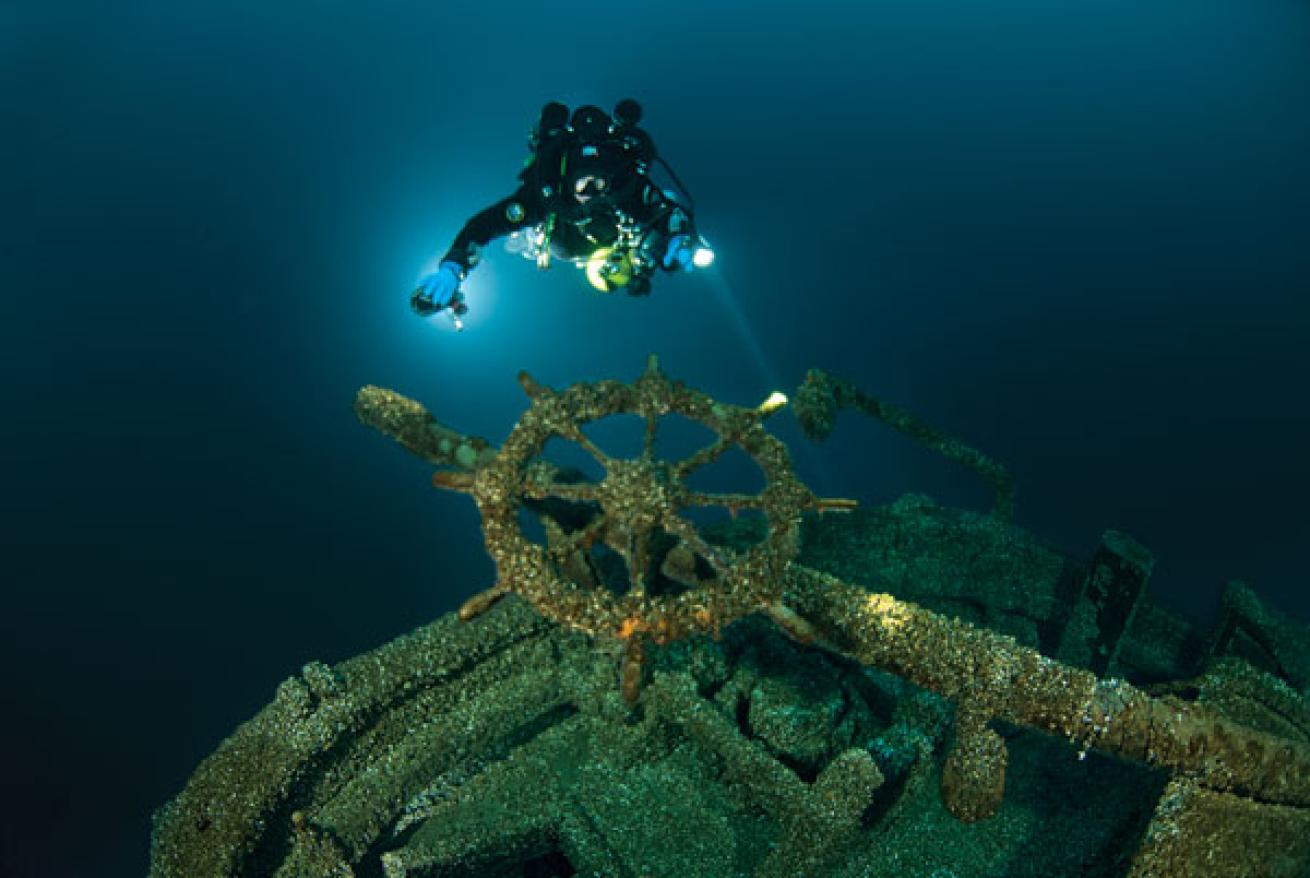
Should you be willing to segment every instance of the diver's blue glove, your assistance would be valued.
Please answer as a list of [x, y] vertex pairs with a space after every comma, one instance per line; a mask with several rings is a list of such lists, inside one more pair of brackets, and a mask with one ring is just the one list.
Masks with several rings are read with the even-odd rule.
[[693, 261], [695, 250], [691, 236], [683, 234], [679, 234], [670, 239], [668, 247], [663, 258], [663, 267], [667, 270], [674, 270], [691, 271], [694, 265]]
[[441, 263], [438, 270], [421, 278], [410, 299], [416, 310], [421, 310], [429, 313], [441, 310], [457, 300], [460, 284], [465, 269], [458, 263], [448, 260]]

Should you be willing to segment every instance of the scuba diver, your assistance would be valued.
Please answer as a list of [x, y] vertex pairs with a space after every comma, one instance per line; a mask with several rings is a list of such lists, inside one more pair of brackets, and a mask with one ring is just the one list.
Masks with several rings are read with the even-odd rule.
[[[514, 193], [472, 216], [460, 231], [435, 272], [425, 275], [410, 296], [411, 309], [424, 317], [448, 309], [458, 329], [463, 327], [459, 317], [467, 311], [460, 285], [480, 259], [482, 249], [493, 239], [508, 236], [507, 248], [535, 261], [540, 269], [549, 268], [552, 257], [565, 259], [584, 269], [591, 284], [605, 293], [621, 288], [632, 295], [648, 295], [655, 270], [686, 271], [710, 265], [714, 255], [695, 229], [692, 200], [671, 168], [658, 156], [650, 136], [638, 126], [643, 111], [635, 99], [619, 101], [612, 116], [594, 105], [581, 106], [570, 115], [568, 107], [558, 102], [546, 103], [529, 138], [530, 155], [519, 177], [520, 185]], [[682, 197], [655, 184], [648, 175], [654, 162], [659, 162], [672, 178]]]

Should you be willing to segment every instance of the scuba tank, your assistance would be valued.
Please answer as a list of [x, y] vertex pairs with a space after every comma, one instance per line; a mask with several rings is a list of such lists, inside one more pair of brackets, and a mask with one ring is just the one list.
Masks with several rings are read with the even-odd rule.
[[[638, 101], [628, 98], [618, 101], [611, 115], [596, 105], [582, 105], [571, 113], [564, 104], [552, 101], [544, 105], [528, 140], [531, 153], [519, 178], [533, 187], [547, 205], [565, 198], [571, 173], [585, 163], [610, 180], [608, 198], [621, 204], [632, 188], [655, 185], [649, 174], [656, 164], [663, 168], [677, 190], [655, 186], [664, 204], [654, 218], [639, 226], [621, 215], [618, 236], [612, 242], [599, 241], [590, 256], [573, 259], [597, 289], [608, 291], [641, 279], [658, 265], [663, 254], [654, 254], [648, 243], [654, 230], [667, 221], [673, 234], [690, 233], [704, 252], [710, 253], [704, 239], [695, 233], [694, 200], [672, 167], [658, 153], [652, 138], [639, 125], [644, 113]], [[553, 209], [536, 227], [514, 231], [506, 242], [506, 249], [533, 260], [541, 270], [551, 266], [551, 247], [560, 214]], [[682, 216], [669, 218], [675, 211]]]

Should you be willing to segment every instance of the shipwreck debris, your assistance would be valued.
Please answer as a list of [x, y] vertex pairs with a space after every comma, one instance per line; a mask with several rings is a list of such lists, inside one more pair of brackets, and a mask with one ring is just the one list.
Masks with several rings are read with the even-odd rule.
[[[461, 618], [471, 619], [505, 593], [518, 593], [546, 617], [592, 636], [627, 641], [621, 675], [624, 694], [635, 701], [646, 639], [659, 645], [700, 633], [715, 634], [740, 617], [764, 610], [798, 637], [806, 637], [804, 622], [780, 605], [785, 572], [799, 548], [800, 519], [803, 512], [849, 509], [853, 502], [815, 497], [793, 474], [785, 447], [762, 427], [777, 406], [741, 407], [718, 402], [665, 376], [652, 356], [644, 373], [632, 384], [610, 381], [579, 383], [558, 392], [521, 373], [520, 380], [532, 403], [497, 453], [483, 461], [473, 476], [438, 477], [435, 486], [471, 493], [482, 516], [487, 551], [496, 563], [499, 583], [460, 608]], [[762, 512], [768, 526], [764, 540], [744, 553], [733, 557], [706, 542], [684, 513], [688, 508], [715, 507]], [[735, 447], [745, 452], [762, 470], [766, 486], [757, 494], [724, 494], [691, 490], [685, 479]], [[543, 546], [525, 537], [518, 520], [524, 501], [551, 499], [592, 506], [597, 513], [582, 527]], [[661, 564], [655, 545], [662, 533], [672, 537], [709, 567], [713, 574], [687, 590], [668, 594], [651, 594], [646, 585]], [[615, 458], [598, 447], [582, 429], [587, 424], [619, 413], [636, 415], [644, 421], [642, 450], [636, 459]], [[716, 438], [680, 461], [663, 461], [654, 454], [660, 418], [674, 413], [709, 429]], [[629, 586], [624, 594], [564, 575], [595, 543], [603, 543], [624, 560]], [[547, 442], [557, 436], [574, 442], [604, 468], [600, 483], [558, 481], [556, 468], [541, 457]]]
[[[776, 404], [747, 409], [717, 402], [664, 376], [653, 359], [636, 383], [600, 382], [554, 390], [522, 376], [533, 403], [501, 449], [441, 425], [417, 403], [375, 387], [360, 391], [358, 417], [443, 470], [433, 484], [473, 495], [499, 580], [455, 614], [337, 667], [311, 662], [199, 767], [185, 789], [156, 815], [150, 875], [161, 878], [612, 874], [852, 877], [863, 874], [947, 874], [971, 878], [1005, 873], [1018, 849], [1058, 862], [1063, 851], [1026, 849], [1049, 808], [1042, 789], [1063, 773], [1078, 801], [1098, 809], [1107, 845], [1129, 843], [1132, 850], [1092, 849], [1072, 866], [1104, 878], [1299, 877], [1310, 863], [1310, 718], [1302, 687], [1303, 631], [1234, 586], [1201, 675], [1143, 688], [1107, 674], [1145, 662], [1136, 632], [1162, 629], [1161, 613], [1146, 600], [1151, 557], [1128, 538], [1109, 531], [1091, 564], [1075, 565], [1008, 533], [1008, 475], [993, 470], [999, 498], [993, 516], [950, 516], [921, 501], [839, 519], [858, 528], [845, 548], [872, 542], [858, 527], [895, 526], [895, 550], [863, 553], [871, 582], [923, 574], [896, 552], [968, 542], [957, 575], [1009, 580], [1017, 558], [1043, 583], [1077, 582], [1075, 593], [1048, 587], [1029, 622], [1045, 625], [1079, 616], [1088, 624], [1041, 640], [1082, 668], [1040, 653], [1027, 627], [1022, 642], [797, 562], [801, 532], [838, 523], [802, 513], [851, 507], [815, 497], [792, 475], [784, 447], [761, 428]], [[765, 488], [753, 495], [692, 492], [683, 478], [732, 447], [741, 447], [766, 474]], [[678, 511], [711, 504], [759, 511], [768, 530], [758, 543], [704, 535]], [[619, 411], [645, 419], [643, 450], [635, 459], [613, 459], [588, 439], [580, 424]], [[700, 422], [717, 434], [709, 446], [680, 461], [660, 461], [652, 451], [659, 418], [672, 411]], [[605, 478], [589, 483], [544, 461], [540, 451], [551, 436], [571, 440], [605, 466]], [[621, 558], [628, 588], [615, 591], [587, 555], [601, 545]], [[810, 400], [829, 425], [837, 403], [869, 399], [841, 385]], [[528, 540], [518, 521], [524, 508], [544, 516], [545, 545]], [[934, 599], [985, 601], [985, 592], [933, 588]], [[1148, 655], [1151, 670], [1189, 668], [1188, 662]], [[1001, 615], [1022, 609], [1013, 590], [1000, 589]], [[1059, 593], [1084, 608], [1059, 607]]]
[[1310, 635], [1310, 629], [1295, 622], [1262, 601], [1251, 588], [1238, 580], [1227, 584], [1221, 599], [1220, 618], [1209, 648], [1209, 655], [1215, 659], [1230, 656], [1242, 658], [1254, 666], [1277, 676], [1304, 695], [1310, 694]]
[[1006, 522], [1012, 520], [1014, 510], [1013, 481], [1009, 472], [1001, 463], [961, 441], [935, 429], [910, 412], [870, 396], [849, 382], [817, 369], [811, 369], [795, 396], [794, 406], [798, 419], [807, 436], [817, 441], [826, 438], [834, 427], [837, 414], [843, 409], [854, 409], [875, 418], [943, 455], [972, 469], [992, 484], [995, 492], [993, 515]]
[[1087, 570], [1080, 579], [1057, 655], [1062, 661], [1086, 667], [1099, 676], [1111, 673], [1117, 660], [1121, 646], [1146, 591], [1155, 560], [1149, 551], [1127, 535], [1114, 531], [1107, 531], [1103, 535]]

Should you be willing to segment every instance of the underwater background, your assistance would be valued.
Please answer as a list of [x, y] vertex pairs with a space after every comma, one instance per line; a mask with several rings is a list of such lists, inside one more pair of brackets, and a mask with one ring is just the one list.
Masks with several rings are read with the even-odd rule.
[[[1088, 556], [1105, 528], [1125, 530], [1155, 552], [1154, 598], [1191, 620], [1208, 620], [1225, 580], [1245, 579], [1272, 604], [1306, 622], [1310, 478], [1310, 6], [1302, 0], [795, 3], [220, 3], [52, 4], [10, 0], [0, 5], [0, 238], [3, 506], [0, 877], [144, 874], [151, 810], [177, 793], [198, 762], [308, 660], [341, 661], [449, 611], [493, 579], [471, 502], [430, 489], [428, 468], [355, 421], [350, 401], [363, 383], [387, 385], [422, 402], [447, 424], [500, 441], [526, 404], [514, 376], [522, 368], [548, 384], [637, 375], [653, 351], [668, 373], [729, 402], [752, 404], [822, 366], [997, 457], [1015, 474], [1017, 523], [1073, 554]], [[610, 106], [629, 95], [645, 106], [644, 126], [696, 198], [699, 227], [719, 254], [713, 268], [689, 277], [660, 276], [649, 299], [596, 295], [567, 264], [545, 273], [494, 245], [465, 285], [471, 312], [462, 335], [412, 316], [406, 295], [470, 214], [511, 191], [538, 108], [549, 99]], [[915, 490], [948, 504], [985, 509], [991, 495], [980, 479], [871, 421], [848, 414], [825, 445], [808, 445], [787, 415], [773, 421], [813, 489], [876, 504]]]

